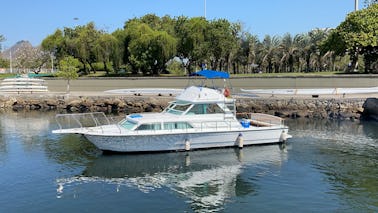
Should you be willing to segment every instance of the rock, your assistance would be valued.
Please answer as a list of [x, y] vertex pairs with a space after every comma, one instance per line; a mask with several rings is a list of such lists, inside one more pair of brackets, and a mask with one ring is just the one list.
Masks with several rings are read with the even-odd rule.
[[[87, 96], [77, 97], [73, 96], [67, 97], [59, 95], [54, 96], [50, 95], [46, 96], [42, 95], [16, 95], [12, 96], [4, 95], [0, 96], [0, 108], [4, 109], [23, 110], [56, 110], [60, 113], [69, 112], [94, 112], [99, 111], [104, 112], [123, 113], [127, 114], [145, 112], [161, 112], [173, 99], [173, 97], [155, 96], [122, 96], [116, 97], [110, 96]], [[378, 118], [377, 102], [377, 98], [363, 99], [349, 99], [345, 98], [341, 99], [329, 98], [331, 99], [321, 98], [316, 99], [308, 98], [292, 98], [288, 99], [272, 97], [266, 98], [241, 98], [236, 101], [237, 112], [252, 113], [250, 112], [266, 113], [283, 117], [289, 117], [296, 118], [301, 117], [318, 118], [341, 119], [358, 119], [362, 113], [366, 117], [372, 116]]]
[[76, 107], [80, 106], [82, 102], [82, 100], [75, 99], [77, 100], [73, 100], [68, 103], [69, 106]]
[[369, 98], [364, 102], [363, 106], [364, 110], [362, 114], [362, 118], [367, 119], [372, 119], [378, 121], [378, 99], [376, 98]]

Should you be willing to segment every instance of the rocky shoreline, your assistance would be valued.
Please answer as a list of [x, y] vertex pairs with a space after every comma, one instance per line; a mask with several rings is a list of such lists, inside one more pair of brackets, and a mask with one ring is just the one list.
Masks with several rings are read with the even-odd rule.
[[[0, 96], [0, 110], [10, 110], [17, 111], [24, 110], [28, 111], [32, 110], [47, 111], [55, 110], [57, 113], [86, 112], [94, 112], [99, 111], [109, 113], [123, 113], [127, 114], [145, 112], [160, 112], [167, 106], [169, 101], [173, 100], [173, 97], [157, 95], [153, 96], [85, 96], [47, 95], [39, 94], [28, 95], [24, 95]], [[374, 119], [378, 119], [378, 98], [297, 98], [299, 97], [291, 98], [270, 97], [260, 98], [247, 98], [243, 97], [237, 99], [237, 112], [255, 112], [266, 113], [283, 117], [299, 118], [300, 117], [326, 119], [355, 120], [362, 118], [370, 117]]]

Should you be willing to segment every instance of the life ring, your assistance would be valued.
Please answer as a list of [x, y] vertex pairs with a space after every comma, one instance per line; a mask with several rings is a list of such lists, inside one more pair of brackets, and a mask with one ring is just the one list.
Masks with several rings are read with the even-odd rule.
[[229, 97], [231, 94], [230, 95], [230, 90], [227, 88], [225, 88], [223, 93], [225, 97]]

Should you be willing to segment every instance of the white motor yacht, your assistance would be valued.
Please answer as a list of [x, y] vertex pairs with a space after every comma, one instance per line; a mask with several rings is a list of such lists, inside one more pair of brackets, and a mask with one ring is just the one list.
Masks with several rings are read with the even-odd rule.
[[[288, 127], [284, 125], [282, 118], [266, 114], [256, 113], [250, 113], [244, 119], [238, 119], [236, 115], [235, 99], [230, 97], [228, 88], [217, 89], [200, 86], [189, 86], [170, 103], [168, 107], [159, 113], [140, 113], [127, 115], [124, 119], [116, 124], [111, 124], [105, 114], [100, 112], [95, 113], [61, 114], [56, 115], [56, 119], [60, 127], [52, 133], [74, 133], [83, 135], [98, 148], [105, 151], [126, 152], [138, 152], [171, 151], [237, 146], [242, 147], [246, 145], [265, 144], [284, 142], [291, 137], [288, 133]], [[209, 71], [201, 74], [208, 78], [229, 77], [227, 72]]]

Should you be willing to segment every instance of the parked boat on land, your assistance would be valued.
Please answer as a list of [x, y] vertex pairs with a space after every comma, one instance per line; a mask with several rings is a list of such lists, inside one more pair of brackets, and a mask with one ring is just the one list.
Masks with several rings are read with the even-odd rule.
[[[245, 114], [243, 118], [237, 118], [235, 99], [231, 97], [230, 90], [226, 87], [220, 88], [200, 86], [188, 87], [170, 103], [168, 107], [159, 113], [140, 113], [128, 115], [118, 123], [112, 124], [104, 113], [64, 114], [55, 115], [60, 128], [52, 133], [69, 134], [82, 134], [98, 148], [105, 151], [126, 152], [137, 152], [170, 151], [239, 146], [285, 142], [290, 136], [282, 118], [266, 114], [254, 113]], [[208, 70], [195, 73], [208, 79], [229, 78], [228, 73]]]
[[48, 92], [48, 89], [46, 85], [45, 80], [36, 78], [32, 78], [25, 75], [21, 75], [14, 78], [8, 78], [4, 79], [1, 83], [0, 90], [0, 92], [13, 93], [24, 93], [43, 92]]

